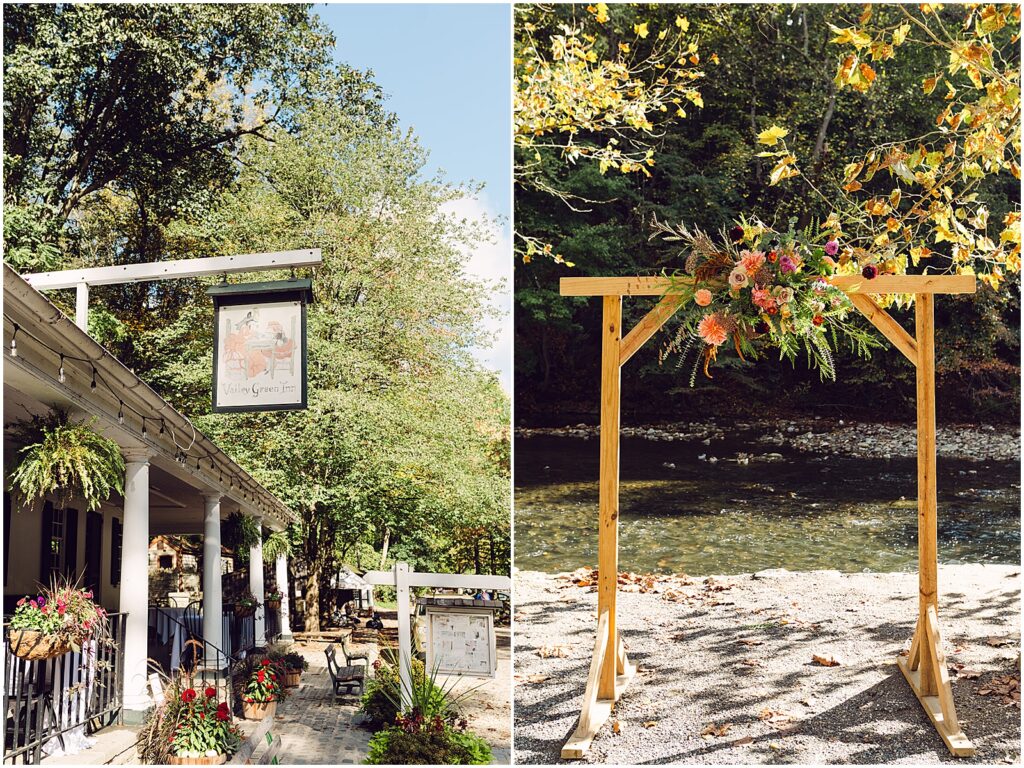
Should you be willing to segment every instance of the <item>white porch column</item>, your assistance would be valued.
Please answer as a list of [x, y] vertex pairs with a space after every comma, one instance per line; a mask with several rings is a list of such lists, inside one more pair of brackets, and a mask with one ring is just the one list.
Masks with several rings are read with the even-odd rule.
[[277, 586], [282, 595], [280, 610], [280, 616], [281, 640], [289, 643], [293, 638], [290, 627], [289, 580], [286, 554], [281, 553], [277, 556], [275, 564]]
[[148, 557], [149, 533], [150, 453], [144, 450], [122, 450], [126, 461], [122, 542], [122, 571], [120, 589], [120, 611], [127, 614], [125, 626], [125, 643], [123, 653], [123, 708], [137, 713], [149, 707], [151, 703], [147, 688], [148, 626], [148, 586], [149, 568]]
[[[221, 512], [220, 507], [221, 493], [204, 494], [205, 507], [203, 549], [203, 638], [221, 651], [225, 650], [222, 634], [223, 594], [221, 576]], [[226, 658], [218, 661], [226, 663]]]
[[[250, 590], [260, 604], [265, 603], [262, 543], [262, 529], [258, 543], [250, 547], [249, 570], [249, 580]], [[256, 646], [262, 646], [266, 644], [265, 629], [265, 606], [261, 606], [254, 616], [254, 642]]]

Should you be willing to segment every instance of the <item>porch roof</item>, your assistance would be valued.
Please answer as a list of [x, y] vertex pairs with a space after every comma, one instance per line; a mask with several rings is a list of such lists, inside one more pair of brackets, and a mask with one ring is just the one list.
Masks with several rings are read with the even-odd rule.
[[[192, 488], [194, 493], [220, 493], [223, 497], [221, 509], [229, 512], [232, 505], [245, 514], [259, 518], [265, 526], [278, 531], [297, 518], [293, 512], [236, 463], [186, 418], [5, 263], [3, 315], [5, 395], [11, 392], [25, 393], [40, 403], [79, 411], [95, 418], [99, 429], [126, 450], [144, 449], [152, 455], [151, 462], [174, 485]], [[16, 358], [9, 355], [15, 324], [18, 328]], [[191, 509], [187, 526], [177, 531], [171, 519], [167, 532], [186, 532], [196, 511]], [[59, 381], [60, 355], [64, 355], [64, 382]]]

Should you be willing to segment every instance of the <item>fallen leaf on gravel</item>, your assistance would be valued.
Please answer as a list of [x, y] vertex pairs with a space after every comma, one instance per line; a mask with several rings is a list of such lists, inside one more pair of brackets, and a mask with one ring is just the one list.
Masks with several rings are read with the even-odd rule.
[[1001, 647], [1011, 645], [1013, 641], [1011, 638], [1005, 637], [997, 637], [993, 636], [986, 639], [986, 644], [992, 647]]
[[748, 638], [742, 638], [736, 641], [737, 643], [742, 644], [749, 647], [752, 646], [762, 645], [764, 641]]
[[749, 744], [754, 742], [754, 738], [751, 736], [747, 736], [732, 742], [732, 746], [740, 746]]
[[840, 662], [833, 657], [825, 657], [815, 654], [811, 656], [813, 662], [826, 667], [832, 667], [839, 666]]
[[758, 719], [765, 722], [781, 724], [791, 722], [793, 718], [790, 714], [781, 711], [768, 709], [764, 709], [758, 713]]
[[964, 668], [958, 671], [958, 677], [965, 679], [977, 679], [981, 676], [982, 672], [980, 670]]
[[524, 683], [541, 683], [547, 681], [550, 677], [550, 675], [538, 674], [532, 674], [528, 675], [515, 675], [514, 678], [517, 682]]
[[646, 721], [642, 723], [642, 727], [647, 728], [651, 728], [657, 725], [658, 721], [652, 721], [654, 720], [650, 721]]
[[543, 646], [538, 650], [538, 654], [543, 658], [549, 658], [554, 657], [565, 658], [569, 656], [569, 646], [565, 644], [559, 644], [557, 645]]
[[621, 724], [619, 720], [615, 720], [612, 725], [612, 730], [614, 734], [619, 734], [621, 731]]
[[672, 635], [670, 639], [677, 642], [682, 641], [686, 639], [685, 633], [681, 632], [677, 632], [676, 634]]
[[1014, 705], [1020, 708], [1020, 678], [1012, 675], [993, 678], [988, 684], [977, 691], [977, 694], [983, 696], [994, 694], [1001, 697], [1000, 703], [1006, 705]]
[[712, 724], [705, 727], [700, 734], [702, 736], [706, 736], [710, 735], [718, 737], [724, 736], [731, 728], [733, 724], [730, 722], [719, 725]]
[[739, 663], [742, 665], [749, 667], [761, 667], [761, 662], [756, 659], [748, 658], [746, 659], [741, 659]]

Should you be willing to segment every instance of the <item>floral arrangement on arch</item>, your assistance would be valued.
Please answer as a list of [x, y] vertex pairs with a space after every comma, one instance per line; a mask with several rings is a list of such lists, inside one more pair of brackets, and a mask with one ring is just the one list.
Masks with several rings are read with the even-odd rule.
[[283, 674], [283, 670], [268, 658], [263, 658], [253, 670], [243, 690], [243, 701], [252, 704], [268, 703], [283, 700], [286, 694], [280, 678]]
[[48, 588], [42, 589], [36, 597], [25, 596], [19, 600], [8, 626], [12, 633], [27, 631], [36, 632], [58, 641], [61, 645], [79, 652], [83, 643], [89, 638], [105, 639], [108, 634], [105, 609], [93, 601], [93, 591], [80, 588], [64, 578], [62, 582], [56, 581]]
[[[765, 349], [778, 349], [780, 358], [794, 361], [802, 349], [810, 366], [818, 370], [823, 380], [837, 378], [833, 353], [842, 335], [858, 355], [867, 356], [879, 342], [869, 331], [849, 320], [853, 308], [846, 294], [827, 280], [838, 268], [839, 241], [832, 239], [816, 243], [805, 233], [778, 233], [758, 224], [741, 223], [724, 233], [718, 242], [702, 231], [654, 221], [655, 237], [659, 235], [667, 242], [682, 242], [685, 268], [668, 276], [671, 282], [667, 295], [680, 297], [679, 325], [661, 351], [660, 361], [677, 354], [679, 367], [694, 353], [689, 385], [694, 386], [698, 369], [711, 379], [709, 368], [722, 348], [731, 349], [744, 361], [758, 359]], [[863, 277], [871, 280], [879, 274], [877, 265], [864, 266]]]
[[242, 735], [237, 725], [233, 723], [231, 714], [227, 701], [217, 701], [217, 691], [212, 687], [207, 687], [202, 693], [190, 687], [181, 691], [174, 734], [170, 737], [171, 750], [176, 757], [187, 758], [212, 757], [219, 755], [231, 755], [236, 752], [242, 739]]

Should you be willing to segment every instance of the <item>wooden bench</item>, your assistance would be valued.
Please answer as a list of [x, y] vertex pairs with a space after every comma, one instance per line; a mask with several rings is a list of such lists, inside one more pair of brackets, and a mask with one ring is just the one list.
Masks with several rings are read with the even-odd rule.
[[[270, 730], [274, 718], [269, 716], [262, 719], [256, 726], [253, 732], [244, 740], [235, 754], [226, 764], [231, 765], [279, 765], [278, 754], [281, 748], [282, 739], [280, 735], [273, 735]], [[263, 743], [267, 745], [262, 754], [256, 760], [256, 752]]]
[[340, 666], [336, 658], [336, 649], [334, 644], [329, 644], [325, 650], [328, 671], [331, 676], [334, 689], [335, 696], [352, 695], [353, 689], [358, 688], [359, 694], [363, 692], [365, 679], [366, 665], [352, 665]]

